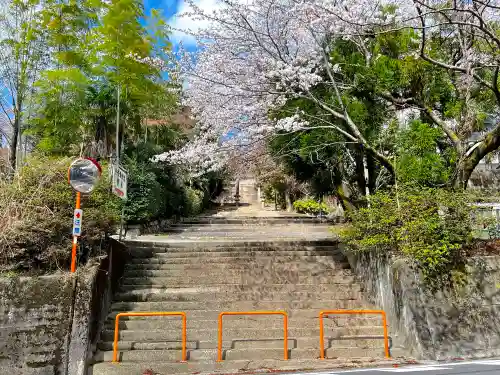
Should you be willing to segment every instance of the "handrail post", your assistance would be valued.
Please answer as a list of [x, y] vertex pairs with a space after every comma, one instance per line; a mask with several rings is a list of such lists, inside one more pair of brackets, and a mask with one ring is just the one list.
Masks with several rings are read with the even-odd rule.
[[218, 362], [222, 362], [222, 341], [223, 337], [222, 333], [223, 325], [222, 319], [224, 315], [224, 314], [222, 311], [219, 315], [218, 322], [218, 356], [217, 360]]
[[282, 315], [284, 319], [284, 326], [283, 324], [284, 331], [284, 360], [288, 360], [288, 314], [283, 311], [261, 311], [239, 312], [230, 312], [226, 311], [219, 314], [218, 323], [218, 337], [217, 358], [217, 362], [223, 362], [222, 348], [222, 344], [223, 336], [222, 332], [223, 328], [223, 316], [226, 315]]
[[183, 313], [182, 318], [182, 362], [186, 362], [187, 360], [187, 318], [185, 313]]
[[288, 314], [285, 312], [283, 312], [284, 322], [284, 360], [288, 360]]
[[387, 319], [385, 311], [381, 310], [327, 310], [323, 311], [320, 311], [319, 315], [320, 333], [320, 359], [325, 359], [324, 339], [324, 335], [323, 316], [327, 314], [339, 314], [343, 315], [352, 314], [380, 314], [382, 317], [382, 321], [384, 333], [384, 343], [385, 357], [390, 359], [389, 340], [389, 336], [388, 332]]
[[182, 316], [182, 362], [187, 362], [187, 318], [185, 312], [141, 312], [135, 313], [129, 312], [127, 313], [117, 313], [115, 321], [115, 327], [113, 349], [113, 363], [118, 363], [118, 351], [119, 329], [119, 321], [120, 317], [131, 316]]
[[123, 314], [119, 313], [116, 315], [115, 322], [114, 342], [113, 345], [113, 363], [117, 363], [118, 361], [117, 356], [118, 358], [118, 349], [119, 329], [119, 319], [121, 315]]
[[325, 355], [324, 342], [324, 334], [323, 317], [323, 313], [322, 310], [319, 314], [320, 333], [320, 359], [323, 360], [324, 360]]
[[386, 358], [390, 358], [389, 343], [388, 336], [387, 320], [385, 311], [383, 311], [381, 312], [382, 316], [384, 333], [384, 338], [385, 354]]

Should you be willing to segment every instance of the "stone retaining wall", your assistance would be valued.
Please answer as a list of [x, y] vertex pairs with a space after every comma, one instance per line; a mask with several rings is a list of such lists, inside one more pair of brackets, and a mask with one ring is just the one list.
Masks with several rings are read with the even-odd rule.
[[25, 375], [85, 375], [87, 368], [87, 363], [97, 342], [102, 323], [107, 313], [112, 294], [115, 289], [122, 274], [126, 258], [126, 252], [121, 244], [113, 242], [113, 256], [104, 258], [99, 261], [78, 270], [76, 274], [65, 273], [36, 277], [0, 277], [0, 374]]
[[361, 256], [346, 253], [353, 268], [363, 283], [367, 293], [371, 298], [373, 303], [386, 311], [393, 343], [393, 347], [400, 347], [416, 358], [441, 360], [456, 358], [479, 358], [500, 356], [500, 256], [470, 258], [467, 267], [467, 282], [465, 286], [452, 291], [429, 292], [419, 279], [419, 274], [403, 261], [381, 255], [365, 254]]

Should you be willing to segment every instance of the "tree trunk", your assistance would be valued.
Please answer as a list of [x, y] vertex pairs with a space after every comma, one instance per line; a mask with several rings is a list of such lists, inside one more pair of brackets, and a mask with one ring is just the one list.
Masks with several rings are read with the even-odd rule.
[[285, 190], [285, 194], [286, 208], [287, 212], [292, 212], [293, 210], [293, 206], [290, 191], [291, 190], [287, 189]]
[[345, 213], [353, 212], [356, 208], [345, 194], [342, 184], [341, 182], [340, 184], [336, 186], [336, 195], [340, 202]]
[[476, 154], [476, 156], [472, 158], [468, 157], [464, 160], [458, 164], [455, 174], [455, 179], [453, 182], [453, 186], [458, 189], [462, 189], [464, 190], [468, 187], [468, 182], [475, 168], [479, 162], [483, 158], [479, 158]]
[[374, 158], [372, 154], [367, 154], [367, 167], [366, 165], [368, 172], [368, 187], [370, 194], [375, 194], [376, 185], [377, 173], [377, 169], [376, 171], [377, 166]]
[[364, 154], [361, 147], [357, 145], [353, 145], [352, 150], [354, 155], [355, 163], [355, 176], [359, 193], [362, 198], [366, 195], [366, 182], [364, 172]]
[[20, 114], [18, 110], [16, 108], [15, 112], [15, 115], [12, 134], [10, 144], [10, 163], [12, 175], [14, 173], [16, 169], [17, 155], [17, 149], [19, 136], [20, 120]]
[[453, 182], [454, 187], [463, 189], [467, 189], [468, 182], [472, 173], [482, 159], [491, 152], [497, 150], [500, 146], [500, 123], [498, 123], [494, 129], [489, 133], [486, 136], [482, 142], [474, 146], [474, 149], [461, 157], [457, 165], [455, 173], [455, 179]]

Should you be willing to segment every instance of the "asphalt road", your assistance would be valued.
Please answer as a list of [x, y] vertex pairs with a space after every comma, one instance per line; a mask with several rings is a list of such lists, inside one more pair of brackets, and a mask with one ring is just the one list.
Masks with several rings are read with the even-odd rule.
[[396, 368], [387, 368], [365, 369], [342, 371], [337, 370], [313, 372], [295, 373], [293, 375], [366, 375], [389, 375], [392, 373], [403, 373], [411, 375], [418, 375], [423, 372], [423, 375], [463, 375], [467, 374], [488, 375], [500, 375], [500, 360], [481, 360], [479, 361], [465, 361], [461, 362], [432, 364], [408, 366], [403, 366]]

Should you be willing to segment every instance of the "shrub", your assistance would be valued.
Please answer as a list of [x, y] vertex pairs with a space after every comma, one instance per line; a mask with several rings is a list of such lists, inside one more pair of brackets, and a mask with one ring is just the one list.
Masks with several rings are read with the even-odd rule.
[[143, 223], [157, 218], [164, 213], [166, 204], [166, 198], [163, 194], [163, 187], [157, 180], [157, 175], [146, 166], [142, 166], [132, 161], [128, 163], [128, 184], [127, 191], [128, 197], [125, 210], [125, 220], [129, 223]]
[[462, 193], [451, 192], [443, 189], [426, 189], [422, 190], [402, 189], [396, 197], [395, 192], [387, 193], [378, 193], [369, 197], [369, 206], [350, 213], [351, 224], [345, 229], [340, 231], [341, 238], [356, 251], [377, 251], [399, 253], [413, 260], [422, 271], [425, 278], [446, 282], [450, 282], [452, 271], [463, 266], [462, 250], [469, 244], [472, 238], [472, 229], [470, 209], [466, 195]]
[[201, 213], [205, 207], [204, 203], [205, 199], [205, 195], [202, 191], [187, 187], [185, 195], [185, 203], [183, 215], [187, 217], [197, 215]]
[[[200, 213], [209, 205], [212, 188], [217, 189], [216, 181], [219, 176], [212, 174], [188, 182], [187, 177], [173, 167], [160, 163], [151, 163], [150, 158], [154, 155], [159, 153], [160, 149], [148, 143], [139, 143], [127, 147], [127, 154], [124, 159], [129, 175], [128, 192], [129, 198], [126, 203], [125, 212], [125, 218], [128, 223], [147, 223], [153, 220], [173, 217], [192, 216]], [[189, 183], [193, 186], [188, 187]]]
[[[75, 205], [75, 194], [67, 180], [67, 171], [72, 159], [68, 158], [56, 159], [35, 155], [28, 159], [26, 165], [15, 176], [12, 181], [0, 181], [0, 271], [19, 270], [40, 270], [47, 271], [59, 268], [67, 269], [70, 259], [72, 218]], [[104, 164], [103, 177], [94, 191], [88, 196], [82, 196], [83, 222], [83, 231], [80, 240], [80, 248], [94, 254], [100, 249], [102, 241], [119, 220], [120, 200], [110, 193], [110, 181]]]
[[442, 133], [440, 130], [418, 120], [412, 121], [407, 129], [402, 130], [398, 136], [398, 153], [396, 169], [397, 171], [398, 181], [408, 185], [431, 186], [442, 186], [450, 180], [450, 166], [446, 161], [446, 156], [452, 158], [451, 151], [447, 150], [443, 153], [436, 153]]
[[317, 215], [321, 213], [328, 214], [329, 211], [327, 206], [324, 202], [320, 203], [312, 199], [302, 199], [294, 202], [293, 205], [294, 208], [297, 212], [302, 213]]

